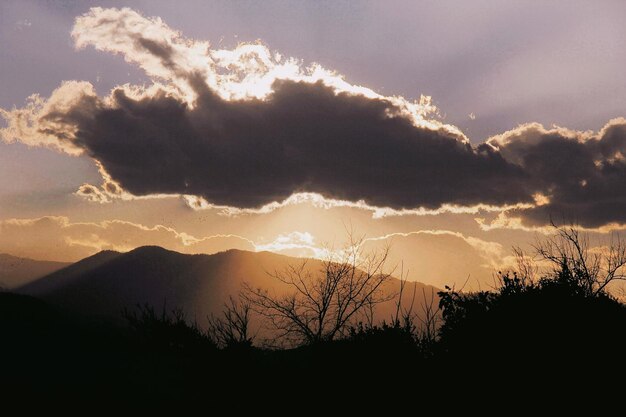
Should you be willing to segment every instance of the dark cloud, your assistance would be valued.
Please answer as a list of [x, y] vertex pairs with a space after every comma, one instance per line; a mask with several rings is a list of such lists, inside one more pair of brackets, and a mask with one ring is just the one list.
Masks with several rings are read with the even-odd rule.
[[619, 119], [611, 122], [597, 134], [573, 132], [562, 129], [546, 130], [536, 124], [520, 128], [492, 141], [497, 146], [504, 157], [522, 167], [529, 176], [529, 186], [548, 197], [549, 203], [519, 213], [529, 222], [543, 225], [551, 216], [557, 221], [571, 221], [592, 227], [604, 225], [608, 223], [626, 223], [626, 120]]
[[192, 107], [179, 99], [161, 92], [138, 99], [130, 98], [122, 88], [112, 94], [113, 103], [106, 106], [87, 96], [64, 114], [53, 112], [46, 117], [76, 129], [72, 142], [98, 160], [115, 181], [133, 194], [174, 193], [198, 195], [215, 204], [249, 208], [284, 199], [298, 191], [316, 192], [328, 197], [354, 201], [364, 199], [368, 204], [396, 208], [437, 207], [445, 203], [468, 205], [484, 202], [500, 204], [531, 200], [529, 190], [525, 189], [524, 173], [485, 145], [476, 149], [445, 129], [435, 130], [417, 127], [389, 101], [337, 92], [321, 83], [277, 81], [270, 96], [263, 100], [225, 101], [205, 87]]
[[[304, 71], [291, 61], [279, 61], [262, 45], [241, 45], [231, 51], [211, 51], [206, 44], [184, 39], [160, 20], [145, 18], [130, 9], [94, 9], [78, 19], [73, 34], [78, 46], [94, 45], [97, 49], [123, 54], [128, 61], [140, 65], [149, 75], [163, 83], [146, 88], [118, 87], [106, 98], [99, 98], [88, 83], [68, 82], [46, 102], [4, 113], [10, 124], [2, 136], [34, 144], [56, 146], [71, 152], [84, 151], [98, 161], [109, 184], [103, 192], [121, 194], [119, 187], [135, 195], [182, 194], [201, 196], [212, 204], [251, 208], [287, 198], [295, 192], [313, 192], [331, 198], [353, 201], [364, 200], [368, 205], [398, 209], [422, 207], [437, 208], [444, 204], [467, 206], [481, 203], [492, 205], [543, 202], [520, 213], [527, 221], [545, 223], [550, 215], [567, 217], [589, 226], [626, 221], [626, 120], [614, 120], [597, 135], [557, 129], [547, 130], [536, 124], [523, 126], [473, 147], [456, 128], [424, 120], [408, 101], [398, 97], [383, 97], [369, 90], [349, 85], [339, 77], [320, 68]], [[93, 186], [83, 186], [78, 193], [95, 201], [107, 196]], [[268, 90], [260, 94], [249, 85]]]
[[229, 101], [220, 98], [206, 87], [199, 91], [194, 107], [163, 91], [140, 98], [132, 98], [122, 88], [114, 92], [112, 103], [105, 105], [88, 96], [63, 114], [51, 113], [50, 117], [76, 128], [74, 143], [100, 162], [113, 179], [132, 194], [177, 193], [198, 195], [215, 204], [249, 208], [284, 199], [295, 192], [317, 192], [327, 197], [354, 201], [363, 200], [369, 205], [395, 208], [438, 207], [443, 204], [471, 205], [481, 203], [497, 205], [530, 202], [537, 193], [548, 197], [549, 203], [522, 212], [522, 216], [535, 223], [545, 223], [550, 216], [567, 218], [591, 226], [626, 221], [626, 122], [614, 121], [596, 136], [559, 129], [546, 130], [537, 124], [521, 127], [485, 144], [474, 147], [444, 128], [437, 130], [416, 126], [390, 101], [337, 92], [321, 83], [276, 81], [272, 94], [263, 100], [254, 99]]

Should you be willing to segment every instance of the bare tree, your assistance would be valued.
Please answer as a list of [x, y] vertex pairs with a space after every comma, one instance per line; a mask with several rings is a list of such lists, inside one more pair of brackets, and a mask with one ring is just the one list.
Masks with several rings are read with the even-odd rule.
[[522, 286], [526, 286], [536, 282], [537, 278], [538, 268], [532, 257], [525, 254], [523, 250], [519, 247], [513, 247], [513, 253], [516, 261], [517, 271], [517, 276], [519, 279]]
[[228, 302], [224, 303], [224, 309], [221, 316], [216, 316], [212, 315], [208, 318], [209, 322], [207, 331], [212, 340], [219, 346], [223, 347], [246, 346], [251, 346], [253, 338], [250, 334], [250, 330], [249, 326], [250, 320], [251, 306], [248, 300], [244, 299], [237, 300], [230, 295]]
[[379, 252], [363, 253], [363, 238], [358, 241], [351, 240], [347, 248], [334, 255], [329, 255], [320, 271], [311, 271], [306, 261], [274, 273], [273, 277], [287, 288], [287, 294], [277, 295], [266, 290], [245, 285], [243, 294], [254, 310], [267, 319], [273, 328], [278, 332], [277, 337], [288, 343], [303, 343], [312, 344], [323, 341], [328, 341], [346, 333], [349, 326], [361, 314], [371, 313], [376, 304], [390, 300], [390, 296], [383, 294], [381, 287], [391, 276], [384, 267], [388, 257], [389, 247]]
[[430, 297], [427, 297], [426, 288], [421, 288], [423, 302], [421, 305], [421, 315], [414, 312], [415, 300], [417, 292], [417, 286], [413, 282], [413, 289], [409, 304], [405, 307], [404, 294], [408, 280], [403, 273], [400, 279], [400, 287], [396, 302], [396, 309], [395, 314], [392, 319], [392, 324], [396, 327], [401, 327], [413, 334], [416, 341], [424, 346], [432, 346], [435, 342], [437, 338], [441, 317], [441, 309], [436, 301], [434, 288], [430, 290]]
[[401, 322], [407, 325], [413, 322], [414, 315], [413, 312], [416, 294], [416, 285], [413, 286], [413, 291], [409, 306], [405, 308], [403, 298], [406, 286], [408, 282], [408, 272], [404, 274], [404, 265], [402, 264], [400, 275], [400, 285], [396, 301], [396, 308], [394, 316], [392, 318], [392, 324], [399, 326]]
[[424, 301], [422, 308], [422, 318], [418, 317], [420, 324], [418, 328], [418, 339], [423, 345], [432, 346], [436, 341], [441, 320], [441, 308], [435, 299], [435, 293], [434, 289], [431, 289], [429, 299], [427, 297], [425, 288], [422, 288], [422, 293]]
[[539, 256], [553, 264], [556, 273], [567, 273], [584, 291], [586, 295], [594, 296], [606, 291], [608, 285], [613, 282], [626, 280], [626, 246], [619, 236], [613, 235], [607, 247], [595, 248], [591, 249], [589, 243], [588, 236], [581, 233], [580, 229], [574, 226], [564, 227], [558, 227], [554, 224], [557, 234], [536, 244], [535, 248]]

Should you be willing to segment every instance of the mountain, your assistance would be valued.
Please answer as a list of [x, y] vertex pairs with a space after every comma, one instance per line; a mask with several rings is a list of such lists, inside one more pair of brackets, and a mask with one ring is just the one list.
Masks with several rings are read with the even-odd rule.
[[[139, 304], [149, 304], [160, 310], [165, 305], [167, 309], [180, 308], [192, 319], [196, 319], [199, 325], [206, 323], [206, 317], [212, 313], [219, 314], [230, 295], [236, 296], [245, 281], [252, 286], [278, 292], [285, 291], [287, 287], [269, 274], [280, 271], [291, 265], [298, 265], [306, 262], [305, 268], [313, 273], [320, 271], [323, 266], [320, 260], [294, 258], [267, 252], [251, 252], [239, 250], [231, 250], [210, 255], [187, 255], [154, 246], [147, 246], [125, 253], [105, 251], [87, 258], [20, 288], [18, 292], [41, 298], [53, 304], [85, 314], [107, 317], [120, 318], [124, 308], [131, 308]], [[419, 283], [409, 283], [405, 292], [405, 297], [412, 296], [414, 285], [416, 290], [415, 311], [421, 311], [424, 301], [430, 301], [432, 294], [437, 304], [436, 288]], [[388, 301], [378, 308], [377, 318], [389, 318], [395, 310], [394, 301]], [[383, 290], [388, 294], [397, 294], [400, 282], [393, 278]]]
[[0, 254], [0, 289], [10, 290], [22, 286], [42, 277], [68, 266], [68, 263], [45, 261], [41, 261], [25, 258], [18, 257], [6, 254]]

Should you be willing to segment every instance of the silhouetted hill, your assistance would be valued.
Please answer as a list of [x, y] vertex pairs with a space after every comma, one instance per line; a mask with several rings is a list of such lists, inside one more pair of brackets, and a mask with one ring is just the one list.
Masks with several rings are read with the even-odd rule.
[[[625, 348], [626, 306], [606, 292], [585, 293], [584, 280], [566, 267], [552, 275], [525, 282], [514, 275], [502, 274], [500, 286], [492, 290], [466, 293], [448, 289], [440, 293], [443, 323], [436, 337], [430, 339], [412, 327], [401, 325], [358, 326], [337, 340], [303, 344], [293, 349], [273, 350], [258, 346], [221, 347], [207, 334], [177, 315], [153, 312], [121, 325], [91, 318], [81, 313], [97, 313], [117, 317], [124, 303], [145, 302], [155, 304], [166, 295], [188, 311], [219, 309], [219, 302], [245, 279], [257, 285], [275, 286], [275, 281], [264, 272], [303, 261], [280, 255], [233, 250], [213, 255], [185, 255], [155, 247], [142, 247], [128, 253], [103, 252], [22, 288], [42, 296], [44, 301], [24, 295], [0, 293], [0, 358], [4, 358], [0, 388], [8, 399], [24, 393], [46, 405], [55, 400], [67, 401], [67, 393], [86, 403], [134, 404], [159, 407], [170, 400], [179, 410], [181, 405], [201, 403], [209, 392], [218, 400], [234, 393], [245, 398], [258, 393], [263, 399], [276, 394], [276, 386], [294, 398], [319, 388], [319, 375], [330, 393], [356, 389], [354, 399], [363, 393], [363, 386], [387, 381], [395, 396], [402, 387], [432, 398], [431, 391], [448, 396], [458, 388], [472, 395], [495, 392], [507, 401], [529, 387], [550, 398], [563, 389], [579, 398], [579, 387], [593, 386], [596, 382], [613, 381], [625, 371], [621, 356]], [[423, 301], [420, 288], [433, 289], [417, 283], [418, 307]], [[321, 268], [320, 261], [309, 260], [308, 268]], [[386, 291], [397, 289], [398, 281], [391, 281]], [[390, 314], [391, 302], [378, 315]], [[406, 380], [407, 376], [415, 376], [406, 384], [394, 382]]]
[[46, 261], [42, 261], [18, 257], [6, 254], [0, 254], [0, 289], [8, 290], [25, 285], [37, 279], [70, 265], [69, 263]]
[[[224, 303], [230, 295], [237, 295], [243, 283], [277, 292], [284, 291], [285, 286], [268, 274], [304, 261], [300, 259], [267, 252], [253, 252], [232, 250], [210, 255], [187, 255], [154, 246], [145, 246], [126, 253], [106, 251], [87, 258], [19, 289], [20, 293], [36, 296], [56, 305], [85, 314], [119, 318], [122, 310], [140, 304], [148, 304], [160, 309], [165, 304], [167, 308], [181, 308], [193, 321], [194, 317], [200, 326], [204, 326], [208, 314], [221, 312]], [[405, 291], [405, 298], [413, 295], [413, 285], [417, 286], [415, 311], [420, 313], [425, 293], [429, 302], [437, 289], [420, 283], [410, 283]], [[394, 300], [378, 307], [376, 317], [381, 320], [390, 318], [395, 310]], [[322, 269], [322, 261], [310, 259], [306, 261], [306, 268], [316, 272]], [[397, 293], [400, 281], [393, 279], [383, 289], [390, 294]], [[435, 294], [435, 306], [438, 300]]]

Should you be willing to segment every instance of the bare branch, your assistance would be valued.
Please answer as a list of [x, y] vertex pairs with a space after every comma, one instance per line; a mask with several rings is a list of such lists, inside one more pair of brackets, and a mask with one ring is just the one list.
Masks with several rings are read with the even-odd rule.
[[382, 285], [392, 276], [385, 269], [389, 249], [365, 254], [362, 249], [364, 238], [354, 239], [351, 233], [349, 244], [343, 251], [332, 252], [322, 264], [322, 269], [317, 273], [312, 272], [306, 263], [296, 266], [290, 266], [282, 271], [276, 271], [272, 276], [290, 290], [286, 295], [277, 295], [266, 291], [245, 286], [243, 294], [253, 310], [267, 319], [276, 332], [277, 337], [297, 343], [315, 343], [326, 340], [331, 340], [346, 333], [347, 328], [357, 315], [364, 314], [369, 320], [373, 321], [374, 306], [391, 298], [381, 292]]
[[251, 306], [250, 302], [245, 299], [237, 300], [230, 295], [228, 302], [224, 303], [224, 309], [221, 316], [217, 316], [211, 315], [208, 319], [208, 333], [211, 338], [218, 346], [227, 347], [241, 346], [245, 345], [248, 346], [252, 344], [253, 337], [249, 333], [249, 329]]
[[537, 243], [535, 249], [538, 255], [545, 260], [553, 264], [555, 275], [560, 276], [564, 279], [569, 279], [583, 290], [586, 295], [595, 296], [605, 292], [611, 283], [626, 280], [626, 246], [621, 238], [617, 234], [612, 235], [607, 248], [597, 247], [592, 250], [589, 243], [588, 236], [581, 234], [580, 229], [574, 226], [560, 227], [553, 224], [556, 231], [555, 235]]

